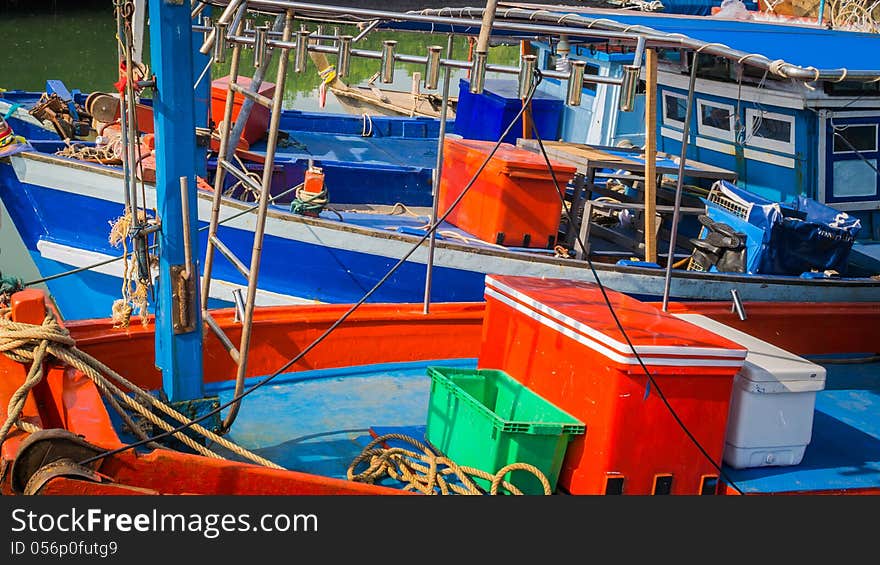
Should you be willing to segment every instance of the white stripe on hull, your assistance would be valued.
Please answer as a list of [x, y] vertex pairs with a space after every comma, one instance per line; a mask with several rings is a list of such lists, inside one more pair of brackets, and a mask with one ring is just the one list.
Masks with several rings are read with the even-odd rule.
[[[670, 297], [706, 300], [730, 300], [730, 289], [737, 289], [743, 301], [872, 301], [880, 299], [880, 288], [873, 284], [851, 287], [842, 286], [796, 285], [761, 277], [753, 281], [708, 281], [697, 278], [673, 276]], [[330, 249], [357, 252], [396, 261], [411, 249], [416, 237], [394, 235], [343, 224], [335, 221], [307, 221], [300, 216], [276, 213], [267, 218], [266, 235]], [[534, 276], [596, 282], [585, 262], [536, 260], [534, 255], [506, 253], [502, 255], [471, 250], [463, 246], [444, 246], [441, 242], [436, 248], [434, 266], [484, 274]], [[116, 171], [106, 171], [98, 167], [75, 167], [29, 158], [26, 153], [10, 158], [20, 182], [124, 205], [123, 181]], [[597, 264], [602, 282], [610, 288], [624, 293], [660, 297], [663, 291], [663, 272], [648, 274], [618, 271]], [[223, 223], [227, 227], [253, 232], [256, 221], [254, 214], [246, 214]], [[199, 193], [198, 210], [200, 221], [208, 222], [210, 215], [211, 193]], [[408, 261], [425, 265], [427, 261], [427, 246], [423, 245]], [[147, 184], [146, 196], [148, 209], [155, 207], [155, 188]], [[222, 206], [220, 218], [227, 218], [239, 212], [235, 206]]]
[[[44, 259], [55, 261], [78, 268], [88, 266], [114, 258], [105, 254], [76, 248], [48, 241], [39, 241], [36, 246]], [[261, 306], [289, 305], [294, 304], [316, 304], [321, 302], [258, 289], [256, 297], [256, 305]], [[232, 302], [232, 291], [236, 289], [247, 290], [247, 286], [223, 280], [214, 279], [211, 286], [210, 298]], [[117, 261], [92, 268], [91, 271], [119, 278], [121, 280], [123, 276], [124, 266], [122, 261]]]

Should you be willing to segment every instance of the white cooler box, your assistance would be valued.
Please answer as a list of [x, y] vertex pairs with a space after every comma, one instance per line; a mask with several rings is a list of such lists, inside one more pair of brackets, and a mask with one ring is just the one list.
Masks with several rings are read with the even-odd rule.
[[744, 365], [735, 378], [730, 405], [723, 458], [725, 463], [734, 468], [792, 465], [799, 464], [811, 439], [816, 391], [824, 390], [826, 373], [825, 368], [766, 342], [701, 315], [681, 313], [680, 318], [739, 344], [749, 349]]

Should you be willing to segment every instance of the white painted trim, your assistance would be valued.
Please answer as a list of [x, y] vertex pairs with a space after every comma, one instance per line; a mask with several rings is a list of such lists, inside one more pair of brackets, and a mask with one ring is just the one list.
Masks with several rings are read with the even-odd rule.
[[[795, 152], [795, 131], [796, 125], [795, 117], [791, 115], [765, 111], [754, 108], [746, 108], [745, 116], [746, 120], [746, 145], [770, 150], [793, 155]], [[789, 140], [786, 142], [757, 136], [754, 130], [754, 118], [767, 119], [776, 120], [790, 124]]]
[[[844, 111], [825, 111], [825, 117], [834, 118], [876, 118], [880, 119], [880, 110], [875, 110], [871, 111], [856, 112]], [[878, 101], [873, 101], [873, 107], [878, 106]]]
[[661, 91], [662, 103], [662, 124], [666, 125], [675, 126], [683, 130], [685, 125], [684, 121], [675, 120], [667, 117], [667, 111], [668, 107], [667, 102], [667, 96], [683, 100], [684, 100], [687, 105], [687, 97], [675, 92], [665, 90]]
[[[843, 98], [837, 97], [815, 98], [807, 97], [805, 101], [805, 108], [811, 108], [830, 109], [837, 108], [842, 109], [871, 108], [876, 108], [878, 104], [878, 96], [870, 97], [849, 97]], [[875, 111], [868, 115], [877, 115]]]
[[662, 137], [669, 138], [681, 142], [683, 139], [683, 132], [674, 130], [666, 127], [661, 127], [660, 133]]
[[[499, 299], [520, 312], [530, 315], [535, 319], [545, 317], [571, 328], [581, 336], [600, 346], [611, 349], [618, 354], [630, 355], [633, 349], [626, 343], [615, 339], [577, 320], [543, 304], [521, 292], [514, 289], [487, 274], [485, 281], [487, 295]], [[744, 359], [747, 351], [708, 347], [652, 346], [636, 345], [635, 350], [640, 355], [672, 355], [692, 359], [700, 357], [713, 358], [719, 357], [723, 358]], [[635, 356], [627, 357], [637, 363]]]
[[757, 161], [789, 168], [794, 169], [796, 163], [795, 159], [770, 153], [747, 148], [743, 148], [743, 154], [746, 159]]
[[[578, 332], [534, 311], [529, 309], [488, 287], [485, 291], [486, 298], [493, 298], [522, 314], [558, 332], [595, 351], [611, 361], [624, 365], [639, 366], [639, 359], [634, 355], [627, 356], [614, 351]], [[679, 357], [675, 358], [665, 357], [653, 357], [643, 356], [640, 351], [639, 356], [646, 366], [691, 366], [714, 367], [741, 367], [744, 359], [731, 359]]]
[[[740, 100], [747, 102], [763, 104], [785, 108], [800, 110], [804, 108], [804, 98], [798, 94], [743, 85], [741, 89]], [[699, 94], [710, 95], [728, 99], [735, 98], [730, 94], [739, 90], [736, 85], [697, 78], [694, 91]], [[689, 76], [660, 71], [658, 75], [658, 84], [688, 91]]]
[[829, 205], [840, 211], [878, 210], [880, 210], [880, 200], [874, 200], [872, 201], [848, 202], [834, 202], [827, 205]]
[[[112, 256], [97, 252], [77, 248], [40, 239], [37, 243], [37, 248], [43, 258], [61, 263], [76, 268], [89, 266], [114, 258]], [[261, 306], [287, 305], [294, 304], [320, 304], [319, 301], [306, 299], [258, 289], [256, 297], [256, 305]], [[214, 278], [211, 283], [210, 298], [231, 302], [232, 290], [239, 289], [243, 291], [247, 291], [247, 286]], [[122, 279], [124, 267], [122, 260], [92, 268], [91, 271], [115, 277]], [[154, 268], [153, 275], [158, 274]]]
[[736, 155], [735, 146], [727, 143], [724, 143], [709, 139], [697, 136], [695, 139], [695, 144], [699, 147], [731, 155]]
[[[698, 132], [702, 135], [707, 135], [731, 142], [735, 142], [735, 121], [736, 117], [735, 110], [733, 105], [711, 101], [703, 99], [697, 99], [697, 120]], [[703, 111], [704, 107], [719, 109], [728, 111], [730, 126], [729, 131], [703, 124]]]

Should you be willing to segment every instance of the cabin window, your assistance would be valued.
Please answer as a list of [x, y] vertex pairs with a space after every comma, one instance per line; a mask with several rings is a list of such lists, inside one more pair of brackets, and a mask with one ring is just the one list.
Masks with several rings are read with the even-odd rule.
[[833, 162], [833, 197], [838, 198], [873, 197], [877, 191], [877, 181], [878, 159], [860, 160], [862, 159], [837, 161]]
[[734, 141], [733, 121], [734, 113], [733, 106], [729, 105], [703, 101], [699, 101], [699, 134]]
[[877, 125], [845, 125], [833, 127], [833, 149], [834, 153], [872, 152], [877, 150]]
[[687, 98], [677, 94], [666, 92], [663, 96], [663, 121], [665, 125], [671, 125], [683, 129], [686, 117], [687, 105]]
[[835, 117], [826, 121], [825, 154], [825, 184], [824, 188], [825, 200], [832, 203], [853, 203], [854, 209], [865, 208], [861, 203], [874, 203], [880, 196], [880, 142], [878, 116]]
[[792, 154], [795, 152], [795, 141], [794, 137], [795, 125], [795, 120], [793, 116], [753, 109], [746, 109], [747, 126], [746, 139], [746, 145]]

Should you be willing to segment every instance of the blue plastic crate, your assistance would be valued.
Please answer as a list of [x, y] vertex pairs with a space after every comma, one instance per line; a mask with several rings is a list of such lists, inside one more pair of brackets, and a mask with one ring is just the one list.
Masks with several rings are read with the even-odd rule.
[[[518, 86], [517, 81], [499, 79], [486, 79], [483, 94], [476, 95], [469, 92], [469, 80], [460, 78], [454, 133], [468, 139], [496, 141], [501, 135], [522, 107], [522, 103], [518, 95]], [[532, 97], [532, 113], [536, 128], [543, 140], [558, 140], [564, 104], [562, 100], [539, 91]], [[519, 118], [516, 124], [504, 138], [504, 142], [515, 145], [517, 138], [522, 137], [522, 118]]]

